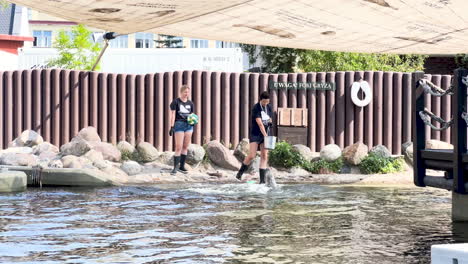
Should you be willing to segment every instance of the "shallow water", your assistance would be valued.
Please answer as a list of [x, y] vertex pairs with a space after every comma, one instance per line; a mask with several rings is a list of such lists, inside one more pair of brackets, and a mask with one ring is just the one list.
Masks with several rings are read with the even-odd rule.
[[429, 263], [431, 244], [462, 242], [468, 241], [465, 226], [452, 225], [450, 218], [450, 192], [426, 188], [410, 188], [406, 189], [351, 187], [329, 187], [310, 184], [296, 185], [284, 185], [275, 191], [255, 184], [214, 185], [199, 184], [195, 185], [160, 185], [152, 187], [120, 187], [89, 189], [67, 188], [28, 189], [26, 193], [0, 194], [0, 263]]

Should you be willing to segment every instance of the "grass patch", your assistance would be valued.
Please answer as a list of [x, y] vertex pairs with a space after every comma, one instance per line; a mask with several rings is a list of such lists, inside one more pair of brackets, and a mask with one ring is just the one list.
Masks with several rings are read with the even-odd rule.
[[319, 171], [325, 170], [330, 171], [335, 173], [339, 173], [341, 170], [344, 164], [343, 158], [341, 156], [339, 159], [332, 161], [327, 161], [322, 159], [316, 160], [318, 161], [304, 162], [304, 163], [302, 167], [306, 170], [312, 173], [317, 174], [321, 172]]

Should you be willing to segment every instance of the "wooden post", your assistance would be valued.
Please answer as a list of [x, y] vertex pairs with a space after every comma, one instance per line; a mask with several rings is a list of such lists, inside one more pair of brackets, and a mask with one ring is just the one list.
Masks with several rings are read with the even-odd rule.
[[425, 143], [426, 139], [425, 132], [425, 125], [419, 114], [420, 111], [424, 110], [425, 104], [425, 95], [421, 85], [419, 87], [418, 83], [420, 79], [424, 78], [424, 72], [416, 72], [412, 74], [412, 87], [413, 91], [412, 95], [413, 113], [414, 116], [413, 121], [413, 157], [414, 177], [414, 181], [415, 185], [421, 187], [425, 187], [424, 178], [426, 173], [426, 169], [421, 155], [421, 150], [425, 148]]
[[454, 167], [453, 174], [454, 179], [453, 182], [453, 191], [461, 194], [465, 194], [465, 181], [463, 159], [463, 155], [466, 151], [467, 147], [467, 125], [462, 117], [462, 113], [467, 111], [466, 106], [467, 86], [462, 82], [462, 78], [468, 75], [468, 70], [459, 68], [454, 73], [454, 93], [452, 97], [452, 112], [453, 116], [452, 137], [454, 147], [453, 166]]

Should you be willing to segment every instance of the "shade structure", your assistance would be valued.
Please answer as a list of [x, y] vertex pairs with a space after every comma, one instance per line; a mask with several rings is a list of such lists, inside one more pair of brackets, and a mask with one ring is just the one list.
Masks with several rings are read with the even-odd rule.
[[307, 49], [378, 53], [451, 54], [468, 53], [468, 1], [464, 0], [223, 0], [98, 0], [13, 0], [12, 2], [72, 21], [118, 33], [151, 32], [170, 35], [253, 44]]

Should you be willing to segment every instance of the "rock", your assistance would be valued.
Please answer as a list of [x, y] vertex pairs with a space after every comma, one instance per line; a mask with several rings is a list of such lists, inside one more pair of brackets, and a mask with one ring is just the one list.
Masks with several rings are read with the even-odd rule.
[[90, 168], [91, 165], [92, 167], [92, 163], [87, 159], [82, 157], [78, 157], [73, 155], [68, 155], [63, 157], [62, 157], [61, 161], [63, 165], [64, 168]]
[[14, 140], [11, 144], [13, 146], [19, 146], [32, 147], [40, 144], [44, 142], [42, 137], [36, 132], [32, 130], [27, 130], [22, 132], [20, 136]]
[[407, 150], [407, 148], [411, 146], [412, 148], [413, 143], [410, 141], [403, 143], [401, 147], [402, 154], [403, 153]]
[[97, 161], [103, 161], [104, 159], [103, 154], [100, 152], [93, 149], [89, 151], [82, 157], [89, 159], [87, 160], [89, 160], [93, 163]]
[[102, 170], [106, 169], [107, 168], [112, 166], [112, 165], [109, 161], [101, 160], [97, 160], [93, 162], [93, 166], [94, 166], [99, 169]]
[[244, 138], [239, 142], [234, 151], [234, 156], [241, 162], [243, 162], [245, 158], [249, 153], [249, 145], [250, 143], [248, 138]]
[[411, 142], [407, 142], [402, 145], [402, 153], [405, 157], [405, 159], [408, 163], [413, 164], [413, 143]]
[[86, 141], [81, 138], [77, 137], [75, 137], [69, 142], [65, 144], [60, 147], [60, 152], [65, 156], [69, 155], [80, 156], [84, 155], [86, 153], [91, 149], [91, 145]]
[[0, 193], [5, 192], [13, 192], [22, 191], [26, 190], [27, 186], [27, 176], [24, 172], [18, 171], [3, 171], [1, 172], [0, 173]]
[[29, 166], [27, 167], [36, 166], [38, 163], [38, 157], [32, 154], [18, 153], [5, 153], [1, 155], [0, 156], [0, 163], [1, 165], [22, 166]]
[[310, 176], [311, 174], [311, 173], [301, 168], [296, 167], [292, 167], [294, 168], [289, 169], [289, 173], [293, 175], [295, 176], [293, 177], [299, 177]]
[[117, 182], [122, 184], [127, 182], [128, 180], [128, 176], [124, 171], [119, 168], [112, 166], [110, 166], [106, 168], [101, 170], [103, 172], [107, 174], [113, 182]]
[[50, 152], [59, 153], [59, 148], [56, 146], [48, 142], [44, 142], [40, 144], [35, 146], [32, 148], [33, 154], [38, 155], [39, 155], [44, 152]]
[[260, 157], [258, 156], [253, 159], [246, 172], [246, 173], [251, 174], [253, 174], [259, 172], [260, 161]]
[[49, 162], [48, 167], [53, 168], [63, 168], [63, 164], [61, 160], [53, 160]]
[[151, 144], [147, 142], [142, 142], [137, 145], [137, 150], [143, 162], [148, 162], [155, 161], [159, 156], [160, 155], [157, 149]]
[[391, 157], [391, 154], [389, 150], [383, 145], [376, 145], [368, 152], [371, 153], [375, 155], [380, 157], [387, 158]]
[[170, 165], [172, 166], [174, 163], [173, 156], [174, 158], [174, 152], [171, 152], [167, 151], [165, 152], [164, 152], [159, 156], [157, 160], [161, 163], [163, 164]]
[[426, 149], [453, 149], [453, 145], [449, 143], [437, 140], [431, 139], [429, 140], [427, 140], [425, 146]]
[[134, 175], [140, 173], [142, 170], [142, 166], [136, 162], [134, 161], [124, 161], [120, 168], [126, 173], [129, 175]]
[[354, 144], [347, 147], [343, 150], [343, 157], [346, 162], [352, 165], [357, 165], [367, 156], [368, 150], [368, 146], [360, 142], [358, 142]]
[[347, 164], [344, 164], [340, 171], [340, 174], [361, 174], [359, 167]]
[[101, 139], [97, 132], [96, 128], [92, 127], [87, 127], [82, 129], [81, 129], [76, 137], [80, 138], [86, 141], [93, 142], [101, 142]]
[[312, 152], [310, 148], [304, 145], [300, 144], [297, 144], [292, 146], [293, 149], [300, 153], [300, 154], [305, 160], [310, 161], [314, 158], [318, 157], [321, 155], [314, 152]]
[[90, 145], [91, 145], [91, 149], [96, 151], [102, 153], [103, 159], [106, 160], [117, 162], [121, 160], [121, 153], [117, 148], [117, 147], [109, 143], [103, 142], [91, 142]]
[[203, 159], [206, 153], [204, 148], [202, 146], [195, 144], [190, 144], [188, 148], [187, 156], [186, 161], [189, 165], [190, 164], [194, 165], [200, 163]]
[[136, 151], [135, 147], [128, 142], [126, 141], [120, 141], [117, 145], [118, 150], [122, 153], [132, 153]]
[[327, 161], [332, 161], [336, 160], [341, 157], [341, 150], [339, 146], [335, 144], [331, 144], [324, 146], [320, 152], [320, 158], [321, 158]]
[[13, 141], [8, 144], [8, 148], [11, 148], [22, 147], [22, 145], [19, 140], [20, 139], [14, 139]]
[[208, 156], [213, 163], [223, 168], [231, 170], [237, 170], [239, 169], [241, 164], [240, 163], [229, 150], [228, 148], [227, 148], [218, 141], [214, 140], [215, 141], [210, 141], [207, 145], [207, 152]]
[[10, 147], [10, 148], [2, 150], [0, 150], [0, 154], [9, 153], [14, 153], [29, 154], [33, 154], [33, 149], [29, 147]]
[[47, 151], [43, 151], [45, 152], [40, 153], [38, 157], [39, 157], [40, 160], [46, 159], [51, 160], [56, 158], [58, 154], [55, 152]]

